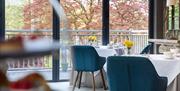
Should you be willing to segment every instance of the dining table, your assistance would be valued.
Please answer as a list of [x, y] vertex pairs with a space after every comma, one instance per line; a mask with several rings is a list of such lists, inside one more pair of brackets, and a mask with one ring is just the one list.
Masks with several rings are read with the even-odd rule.
[[[149, 59], [153, 65], [156, 71], [160, 77], [167, 77], [168, 81], [167, 86], [167, 90], [165, 91], [180, 91], [180, 57], [173, 56], [175, 57], [170, 58], [166, 55], [162, 54], [141, 54], [137, 55], [122, 55], [125, 56], [132, 56], [145, 57]], [[103, 69], [105, 69], [106, 72], [107, 67]]]
[[148, 57], [146, 58], [150, 59], [151, 62], [155, 68], [159, 76], [166, 77], [167, 77], [168, 81], [167, 86], [167, 91], [180, 91], [180, 57], [175, 57], [175, 56], [171, 58], [167, 57], [166, 55], [160, 54], [152, 54], [144, 57]]

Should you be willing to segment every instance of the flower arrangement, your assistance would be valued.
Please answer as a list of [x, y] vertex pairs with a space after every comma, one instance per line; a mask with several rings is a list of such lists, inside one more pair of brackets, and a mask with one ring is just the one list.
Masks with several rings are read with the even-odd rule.
[[97, 40], [97, 37], [95, 36], [89, 36], [88, 38], [88, 42], [89, 41], [93, 42]]
[[128, 50], [128, 54], [130, 54], [130, 50], [134, 44], [133, 41], [129, 40], [125, 40], [123, 44], [125, 45], [123, 46], [126, 46]]

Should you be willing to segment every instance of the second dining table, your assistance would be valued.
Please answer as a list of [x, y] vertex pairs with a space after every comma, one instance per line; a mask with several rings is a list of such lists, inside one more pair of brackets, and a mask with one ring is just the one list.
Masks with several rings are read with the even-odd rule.
[[180, 58], [176, 57], [172, 58], [169, 58], [162, 54], [152, 54], [148, 55], [126, 55], [129, 56], [136, 56], [145, 57], [149, 59], [155, 68], [159, 76], [163, 77], [167, 77], [168, 81], [167, 86], [167, 90], [165, 91], [180, 91]]
[[180, 58], [176, 57], [172, 58], [167, 58], [165, 55], [159, 54], [160, 55], [156, 54], [152, 54], [154, 55], [149, 55], [148, 57], [154, 66], [159, 76], [167, 77], [168, 78], [167, 91], [180, 91]]

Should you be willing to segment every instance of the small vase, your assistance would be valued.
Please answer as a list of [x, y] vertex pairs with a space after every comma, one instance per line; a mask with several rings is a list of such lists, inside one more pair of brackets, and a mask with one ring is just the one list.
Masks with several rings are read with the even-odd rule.
[[132, 48], [127, 48], [127, 53], [129, 56], [130, 53], [130, 49]]
[[90, 43], [91, 47], [93, 44], [93, 42], [91, 40]]

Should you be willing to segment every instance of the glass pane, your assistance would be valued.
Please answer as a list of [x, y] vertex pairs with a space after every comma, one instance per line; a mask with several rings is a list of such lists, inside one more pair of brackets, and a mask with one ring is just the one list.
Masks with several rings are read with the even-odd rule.
[[[52, 9], [48, 1], [49, 0], [5, 0], [6, 2], [6, 39], [8, 39], [18, 35], [25, 36], [29, 36], [34, 35], [38, 37], [47, 37], [51, 38], [52, 34], [51, 32], [52, 26]], [[27, 58], [21, 59], [23, 58], [15, 59], [9, 59], [12, 60], [16, 60], [14, 61], [9, 61], [8, 64], [9, 67], [8, 72], [8, 76], [10, 79], [11, 80], [15, 80], [32, 72], [36, 72], [40, 73], [48, 80], [52, 80], [52, 56], [50, 55], [46, 55], [48, 56], [37, 57]]]
[[168, 30], [172, 30], [172, 17], [169, 17], [168, 20]]
[[175, 7], [175, 18], [174, 16], [175, 20], [175, 29], [179, 29], [179, 4], [176, 4]]
[[175, 16], [179, 16], [179, 4], [178, 4], [176, 5], [175, 6]]
[[110, 0], [110, 37], [110, 43], [113, 44], [123, 44], [124, 40], [128, 39], [127, 38], [133, 41], [134, 42], [134, 46], [132, 48], [133, 53], [140, 53], [145, 46], [146, 46], [148, 42], [147, 43], [148, 37], [148, 0]]
[[179, 29], [179, 17], [175, 17], [175, 30], [178, 29]]
[[[102, 20], [102, 0], [61, 0], [61, 4], [63, 7], [67, 16], [68, 20], [69, 29], [70, 33], [70, 41], [71, 45], [77, 44], [80, 45], [92, 44], [95, 45], [101, 44], [101, 40]], [[61, 72], [62, 71], [60, 75], [62, 76], [63, 74], [63, 72], [69, 74], [67, 75], [69, 76], [65, 75], [62, 77], [59, 79], [69, 79], [70, 75], [70, 70], [72, 70], [72, 66], [70, 54], [70, 50], [68, 50], [66, 51], [67, 57], [64, 61], [62, 58], [62, 56], [61, 55], [61, 60], [62, 60], [60, 64], [61, 68]], [[93, 40], [90, 40], [90, 36], [94, 38]], [[67, 64], [64, 64], [65, 63]]]

